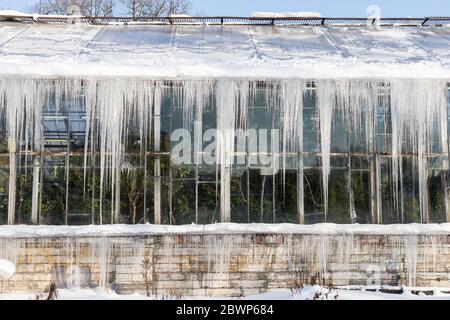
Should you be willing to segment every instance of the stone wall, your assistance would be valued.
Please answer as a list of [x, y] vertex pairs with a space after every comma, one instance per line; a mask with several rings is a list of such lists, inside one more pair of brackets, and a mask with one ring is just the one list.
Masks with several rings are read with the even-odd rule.
[[22, 291], [43, 292], [53, 280], [60, 287], [110, 287], [119, 293], [166, 294], [187, 296], [198, 295], [216, 295], [237, 296], [262, 292], [277, 288], [292, 288], [313, 282], [337, 285], [397, 285], [450, 287], [450, 235], [361, 235], [255, 234], [196, 234], [92, 237], [0, 238], [0, 257], [16, 262], [17, 272], [10, 280], [0, 282], [0, 291], [5, 292]]

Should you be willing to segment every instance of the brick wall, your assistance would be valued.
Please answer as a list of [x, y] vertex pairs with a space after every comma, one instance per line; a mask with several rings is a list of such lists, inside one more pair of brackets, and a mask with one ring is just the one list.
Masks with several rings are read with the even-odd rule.
[[190, 296], [195, 295], [218, 295], [237, 296], [262, 292], [276, 288], [293, 288], [303, 283], [322, 282], [338, 285], [365, 285], [369, 284], [450, 287], [450, 235], [350, 235], [260, 234], [192, 235], [152, 235], [146, 236], [74, 237], [0, 239], [0, 257], [16, 262], [17, 272], [9, 281], [0, 281], [1, 292], [23, 291], [42, 292], [54, 280], [58, 287], [109, 287], [120, 293], [146, 293]]

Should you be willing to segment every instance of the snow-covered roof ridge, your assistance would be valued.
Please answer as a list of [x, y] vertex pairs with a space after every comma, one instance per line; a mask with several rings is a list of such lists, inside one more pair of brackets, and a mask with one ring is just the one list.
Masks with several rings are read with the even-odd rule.
[[332, 224], [327, 223], [311, 225], [287, 224], [264, 224], [254, 223], [250, 224], [226, 223], [217, 223], [219, 224], [199, 225], [182, 225], [178, 226], [145, 224], [137, 225], [127, 225], [119, 224], [113, 225], [65, 226], [38, 226], [28, 225], [0, 226], [0, 238], [29, 238], [52, 237], [96, 237], [119, 236], [138, 236], [155, 235], [200, 234], [208, 235], [221, 234], [288, 234], [323, 235], [450, 235], [450, 224], [410, 224], [396, 225]]

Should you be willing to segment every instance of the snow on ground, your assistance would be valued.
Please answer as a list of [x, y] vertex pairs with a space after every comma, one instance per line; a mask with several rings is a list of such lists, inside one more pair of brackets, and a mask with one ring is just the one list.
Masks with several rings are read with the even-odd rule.
[[[428, 295], [421, 294], [417, 295], [413, 294], [407, 290], [400, 294], [385, 293], [360, 290], [332, 289], [325, 288], [318, 286], [308, 286], [302, 289], [293, 290], [287, 289], [281, 289], [272, 291], [265, 293], [236, 298], [220, 297], [203, 297], [199, 296], [193, 297], [149, 296], [137, 294], [127, 295], [120, 295], [112, 291], [107, 291], [103, 289], [58, 289], [58, 300], [180, 300], [213, 300], [217, 299], [236, 300], [450, 300], [450, 294], [443, 294], [438, 291], [433, 295]], [[12, 294], [0, 294], [0, 300], [36, 300], [37, 293], [14, 293]], [[47, 295], [42, 293], [39, 299], [45, 299]]]
[[6, 280], [10, 278], [15, 272], [15, 265], [11, 261], [3, 259], [0, 259], [0, 280], [2, 279]]
[[2, 75], [99, 77], [104, 76], [142, 77], [149, 79], [247, 78], [256, 79], [300, 78], [307, 79], [352, 78], [450, 78], [450, 27], [383, 27], [379, 29], [365, 27], [250, 26], [228, 25], [224, 26], [210, 25], [202, 26], [180, 25], [175, 26], [161, 25], [62, 25], [27, 24], [0, 22], [0, 68]]
[[288, 224], [267, 224], [253, 223], [249, 224], [231, 223], [216, 223], [218, 224], [200, 225], [193, 224], [189, 225], [159, 225], [147, 224], [129, 225], [125, 224], [103, 225], [70, 226], [32, 225], [0, 225], [0, 237], [18, 238], [35, 237], [51, 237], [66, 236], [70, 237], [85, 236], [114, 236], [168, 234], [232, 234], [255, 233], [301, 234], [321, 234], [325, 235], [342, 234], [361, 234], [384, 235], [417, 235], [450, 234], [450, 223], [442, 224], [406, 224], [384, 225], [362, 224], [337, 224], [325, 223], [310, 225]]

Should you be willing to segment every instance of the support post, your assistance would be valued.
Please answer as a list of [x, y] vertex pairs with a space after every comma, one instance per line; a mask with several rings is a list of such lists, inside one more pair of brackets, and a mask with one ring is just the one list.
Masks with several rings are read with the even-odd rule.
[[8, 204], [8, 224], [13, 226], [15, 219], [15, 215], [16, 193], [16, 185], [17, 171], [16, 160], [16, 141], [9, 139], [8, 144], [10, 153], [9, 168], [10, 172], [9, 173], [9, 181]]
[[377, 224], [381, 224], [382, 222], [382, 210], [381, 189], [381, 171], [380, 160], [378, 155], [376, 155], [375, 158], [375, 173], [376, 181], [375, 185], [376, 203], [376, 213], [374, 223]]
[[[444, 201], [444, 208], [446, 220], [447, 223], [450, 222], [450, 196], [449, 173], [449, 141], [448, 136], [449, 132], [448, 123], [449, 116], [448, 111], [448, 106], [446, 109], [446, 115], [445, 119], [442, 123], [443, 127], [441, 130], [443, 138], [442, 143], [443, 153], [447, 155], [443, 162], [443, 171], [441, 174], [442, 178], [442, 182]], [[447, 89], [447, 107], [450, 103], [449, 99], [450, 95], [450, 82]]]
[[161, 138], [161, 106], [158, 100], [155, 98], [154, 109], [154, 150], [156, 154], [154, 161], [154, 224], [161, 224], [161, 162], [160, 155], [157, 153], [160, 152]]
[[299, 165], [297, 177], [297, 207], [299, 222], [299, 224], [303, 224], [305, 223], [304, 210], [304, 177], [303, 160], [303, 156], [299, 156]]
[[34, 156], [33, 165], [33, 175], [32, 196], [32, 197], [31, 220], [32, 224], [38, 224], [38, 220], [39, 200], [39, 196], [40, 168], [40, 162], [38, 156]]
[[231, 170], [230, 166], [223, 164], [220, 172], [222, 176], [221, 179], [220, 190], [221, 194], [220, 199], [221, 222], [230, 222], [230, 214], [231, 206], [230, 202], [231, 182]]
[[114, 202], [115, 200], [114, 209], [114, 215], [111, 224], [118, 223], [119, 223], [119, 218], [121, 206], [121, 198], [120, 196], [121, 192], [120, 188], [121, 182], [121, 171], [120, 166], [116, 169], [115, 186], [115, 190]]

